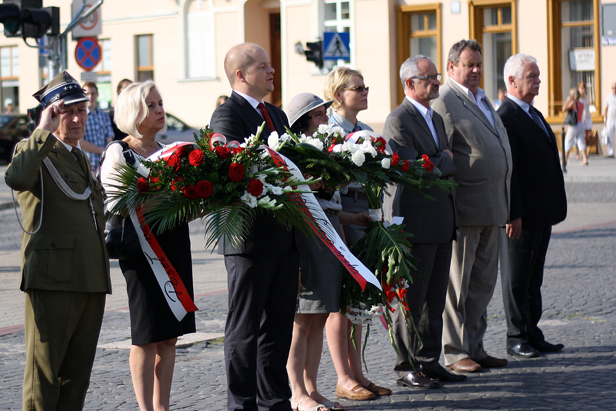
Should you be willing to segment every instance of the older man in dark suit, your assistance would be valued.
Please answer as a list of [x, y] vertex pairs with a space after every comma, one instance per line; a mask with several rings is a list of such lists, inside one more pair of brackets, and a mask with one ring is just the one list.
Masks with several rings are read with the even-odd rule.
[[[417, 271], [413, 272], [413, 283], [409, 285], [406, 299], [412, 319], [417, 328], [420, 340], [414, 332], [409, 335], [402, 313], [402, 304], [393, 314], [394, 340], [399, 350], [394, 369], [398, 377], [398, 385], [413, 388], [435, 388], [439, 386], [437, 380], [448, 382], [466, 380], [465, 376], [453, 374], [443, 368], [438, 362], [441, 353], [442, 317], [447, 289], [453, 239], [455, 232], [455, 212], [452, 192], [433, 187], [427, 193], [437, 201], [427, 199], [418, 192], [399, 185], [393, 195], [386, 200], [387, 209], [391, 203], [391, 215], [404, 217], [405, 230], [412, 234], [412, 253], [417, 259]], [[430, 101], [439, 96], [440, 75], [432, 61], [426, 56], [418, 55], [405, 60], [400, 69], [400, 76], [406, 96], [401, 105], [388, 116], [383, 133], [393, 151], [408, 160], [420, 160], [425, 153], [446, 178], [453, 175], [456, 170], [448, 143], [442, 118], [430, 108]]]
[[539, 93], [540, 73], [535, 57], [518, 53], [508, 59], [504, 68], [505, 80], [508, 86], [507, 97], [498, 110], [498, 114], [507, 130], [513, 159], [513, 173], [511, 183], [511, 202], [509, 222], [506, 226], [506, 234], [503, 251], [507, 257], [501, 264], [502, 291], [507, 322], [507, 350], [509, 354], [521, 357], [535, 357], [541, 352], [558, 352], [565, 346], [547, 342], [538, 326], [542, 313], [541, 287], [545, 260], [553, 225], [565, 220], [567, 210], [567, 201], [555, 136], [540, 112], [530, 104]]
[[5, 176], [7, 185], [17, 191], [17, 197], [24, 217], [24, 233], [22, 237], [22, 276], [21, 289], [26, 293], [25, 326], [26, 362], [23, 391], [23, 410], [79, 410], [83, 408], [103, 317], [106, 294], [111, 292], [108, 257], [105, 242], [102, 186], [92, 176], [89, 160], [80, 149], [79, 141], [83, 138], [87, 117], [87, 98], [78, 82], [65, 71], [33, 96], [45, 107], [39, 125], [30, 138], [19, 143]]
[[456, 171], [454, 178], [458, 185], [455, 193], [456, 213], [458, 227], [453, 245], [449, 284], [443, 320], [443, 347], [446, 365], [459, 372], [477, 372], [483, 367], [497, 367], [506, 365], [508, 360], [489, 356], [483, 345], [483, 339], [487, 326], [487, 307], [492, 297], [497, 278], [499, 225], [504, 225], [508, 220], [510, 179], [512, 168], [510, 148], [506, 130], [480, 86], [482, 70], [481, 46], [474, 40], [462, 40], [451, 47], [447, 63], [449, 79], [447, 84], [441, 88], [440, 97], [432, 102], [432, 108], [443, 117], [449, 143], [452, 149]]
[[[286, 368], [287, 359], [290, 347], [297, 292], [299, 268], [299, 259], [292, 231], [286, 229], [270, 215], [262, 215], [257, 218], [249, 229], [247, 240], [235, 248], [225, 241], [218, 250], [224, 254], [228, 276], [229, 308], [225, 332], [225, 357], [228, 386], [227, 406], [229, 410], [264, 410], [291, 410], [289, 399], [291, 395]], [[251, 134], [255, 134], [259, 126], [266, 122], [261, 138], [266, 140], [272, 130], [282, 134], [288, 124], [287, 116], [280, 109], [262, 100], [274, 89], [273, 78], [274, 72], [266, 52], [256, 44], [241, 44], [234, 47], [227, 53], [224, 64], [226, 74], [233, 89], [230, 99], [217, 108], [212, 117], [210, 127], [230, 139], [242, 141]]]

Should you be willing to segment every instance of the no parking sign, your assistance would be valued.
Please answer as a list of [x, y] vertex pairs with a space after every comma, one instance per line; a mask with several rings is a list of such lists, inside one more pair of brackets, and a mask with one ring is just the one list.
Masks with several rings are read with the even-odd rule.
[[75, 58], [78, 65], [86, 71], [90, 71], [100, 62], [102, 55], [101, 48], [96, 38], [92, 37], [87, 37], [79, 39], [75, 51]]

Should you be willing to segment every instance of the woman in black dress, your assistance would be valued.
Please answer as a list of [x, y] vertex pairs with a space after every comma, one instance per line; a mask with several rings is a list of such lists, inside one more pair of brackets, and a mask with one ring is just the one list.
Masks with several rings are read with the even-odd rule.
[[[148, 259], [142, 253], [130, 259], [120, 260], [120, 266], [127, 283], [131, 325], [132, 346], [130, 356], [130, 366], [133, 384], [139, 406], [141, 411], [169, 410], [170, 395], [175, 359], [175, 348], [178, 336], [195, 331], [195, 317], [193, 312], [189, 312], [179, 321], [170, 309], [156, 279]], [[115, 119], [118, 127], [129, 135], [123, 141], [137, 158], [147, 158], [162, 147], [155, 140], [156, 134], [165, 130], [165, 115], [162, 99], [153, 81], [131, 84], [119, 97], [116, 105]], [[193, 295], [192, 268], [188, 223], [184, 223], [156, 237], [161, 248], [179, 275], [192, 299]], [[101, 180], [107, 192], [113, 192], [117, 167], [126, 163], [123, 144], [113, 142], [107, 149], [101, 169]]]

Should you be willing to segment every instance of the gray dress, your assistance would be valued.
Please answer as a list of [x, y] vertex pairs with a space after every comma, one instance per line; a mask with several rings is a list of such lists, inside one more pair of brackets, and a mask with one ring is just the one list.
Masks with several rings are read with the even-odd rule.
[[[296, 238], [300, 254], [301, 288], [298, 297], [297, 314], [314, 314], [338, 312], [340, 308], [340, 300], [342, 280], [345, 269], [335, 255], [322, 243], [317, 244], [314, 240], [297, 233]], [[317, 198], [322, 208], [339, 235], [341, 235], [341, 225], [337, 214], [341, 209], [339, 192], [335, 192], [330, 201]]]

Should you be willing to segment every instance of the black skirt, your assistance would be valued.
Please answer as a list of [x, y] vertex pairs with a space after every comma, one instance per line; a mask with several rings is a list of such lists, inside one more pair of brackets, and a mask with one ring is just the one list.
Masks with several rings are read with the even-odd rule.
[[[120, 260], [120, 266], [126, 280], [130, 313], [132, 345], [141, 345], [163, 341], [196, 331], [195, 314], [190, 312], [179, 322], [168, 305], [151, 268], [145, 256], [141, 254], [138, 258], [127, 260]], [[187, 223], [178, 226], [156, 237], [162, 249], [182, 280], [190, 296], [194, 299], [189, 230]]]

